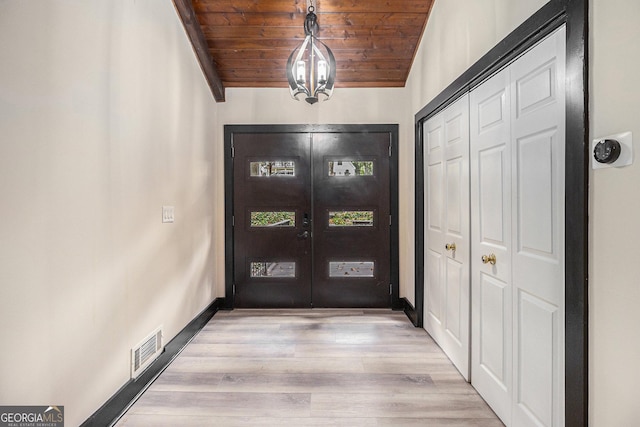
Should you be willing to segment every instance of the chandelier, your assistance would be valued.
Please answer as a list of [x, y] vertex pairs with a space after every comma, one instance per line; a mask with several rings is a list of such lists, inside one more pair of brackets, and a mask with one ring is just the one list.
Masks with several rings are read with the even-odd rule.
[[308, 8], [304, 25], [305, 39], [290, 55], [287, 62], [287, 77], [292, 97], [299, 101], [303, 95], [305, 100], [310, 104], [318, 102], [320, 95], [324, 96], [325, 100], [330, 98], [334, 87], [336, 68], [336, 64], [334, 56], [330, 49], [321, 41], [317, 37], [319, 27], [312, 3]]

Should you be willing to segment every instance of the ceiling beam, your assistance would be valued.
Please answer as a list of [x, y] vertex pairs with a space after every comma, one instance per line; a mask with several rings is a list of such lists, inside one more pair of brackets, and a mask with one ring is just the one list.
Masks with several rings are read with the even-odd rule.
[[216, 102], [225, 102], [225, 89], [208, 50], [208, 46], [201, 28], [194, 11], [191, 0], [173, 0], [176, 9], [191, 43], [207, 82]]

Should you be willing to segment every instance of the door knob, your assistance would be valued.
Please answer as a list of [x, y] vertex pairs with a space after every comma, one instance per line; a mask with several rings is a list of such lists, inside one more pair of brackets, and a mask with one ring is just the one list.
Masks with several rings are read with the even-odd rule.
[[299, 238], [305, 239], [309, 237], [309, 232], [306, 230], [296, 236]]
[[483, 255], [482, 257], [482, 261], [484, 264], [488, 264], [495, 265], [497, 261], [495, 254], [491, 253], [490, 255]]
[[456, 251], [456, 244], [454, 243], [448, 243], [445, 245], [445, 249], [448, 251]]

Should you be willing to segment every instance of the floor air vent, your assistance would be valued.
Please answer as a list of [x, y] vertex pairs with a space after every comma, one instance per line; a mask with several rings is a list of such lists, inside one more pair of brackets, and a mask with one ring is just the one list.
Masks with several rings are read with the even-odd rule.
[[160, 355], [162, 348], [162, 327], [159, 327], [152, 333], [135, 347], [131, 351], [132, 360], [131, 367], [131, 378], [135, 378], [139, 375]]

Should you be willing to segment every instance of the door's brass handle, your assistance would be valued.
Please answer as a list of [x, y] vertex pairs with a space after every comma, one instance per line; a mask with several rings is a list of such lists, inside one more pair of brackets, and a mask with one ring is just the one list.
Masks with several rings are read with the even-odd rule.
[[454, 243], [448, 243], [445, 245], [445, 249], [448, 251], [456, 251], [456, 244]]
[[299, 238], [305, 239], [309, 237], [309, 232], [307, 231], [303, 231], [302, 233], [298, 234], [297, 235], [298, 239]]
[[483, 255], [482, 257], [482, 261], [484, 264], [488, 264], [495, 265], [497, 261], [495, 254], [491, 253], [490, 255]]

